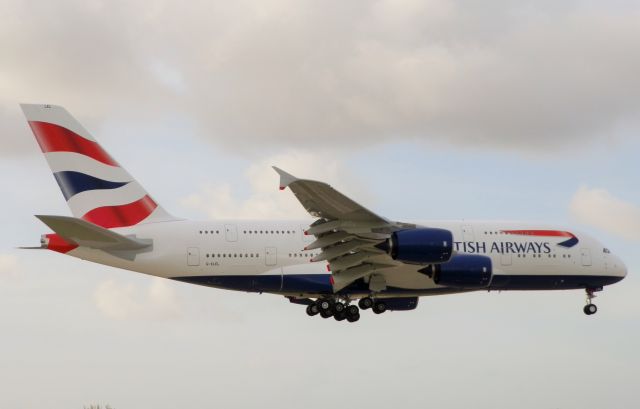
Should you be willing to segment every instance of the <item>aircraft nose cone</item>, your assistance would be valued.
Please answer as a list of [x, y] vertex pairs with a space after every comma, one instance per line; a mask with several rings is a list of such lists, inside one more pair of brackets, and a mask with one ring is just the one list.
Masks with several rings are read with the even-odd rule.
[[621, 279], [627, 276], [627, 268], [626, 266], [619, 257], [615, 257], [614, 264], [613, 266], [615, 275], [620, 277]]

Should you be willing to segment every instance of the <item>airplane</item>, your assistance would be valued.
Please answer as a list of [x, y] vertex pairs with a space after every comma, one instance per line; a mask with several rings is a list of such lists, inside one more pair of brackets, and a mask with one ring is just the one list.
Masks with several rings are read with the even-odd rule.
[[361, 311], [371, 309], [375, 314], [416, 309], [419, 297], [479, 291], [536, 290], [586, 290], [585, 314], [592, 315], [598, 310], [592, 300], [603, 287], [621, 281], [628, 273], [622, 260], [594, 238], [565, 228], [522, 222], [444, 221], [405, 222], [389, 220], [360, 205], [325, 182], [297, 178], [275, 166], [281, 191], [288, 187], [314, 220], [240, 220], [192, 221], [172, 216], [117, 162], [95, 140], [62, 106], [22, 103], [22, 110], [70, 209], [72, 216], [36, 215], [53, 233], [42, 234], [39, 249], [45, 249], [101, 264], [188, 283], [222, 289], [285, 296], [290, 302], [306, 306], [307, 315], [351, 322], [359, 321]]

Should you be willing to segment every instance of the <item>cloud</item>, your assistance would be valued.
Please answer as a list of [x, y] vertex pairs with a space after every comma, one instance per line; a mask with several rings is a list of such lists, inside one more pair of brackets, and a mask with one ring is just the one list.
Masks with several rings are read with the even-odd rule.
[[17, 257], [13, 255], [9, 254], [0, 254], [0, 278], [11, 278], [15, 277], [18, 273], [19, 265]]
[[94, 294], [94, 299], [97, 309], [108, 318], [121, 320], [130, 319], [153, 319], [164, 320], [176, 318], [181, 315], [182, 307], [173, 289], [164, 279], [154, 277], [148, 289], [141, 289], [131, 284], [122, 285], [112, 280], [105, 281], [99, 285]]
[[180, 204], [188, 209], [196, 210], [210, 219], [308, 219], [309, 215], [295, 197], [289, 190], [283, 191], [278, 190], [279, 175], [271, 169], [271, 165], [276, 165], [291, 173], [300, 177], [315, 179], [337, 184], [335, 187], [352, 197], [368, 197], [362, 185], [346, 176], [341, 160], [337, 157], [329, 158], [306, 151], [290, 151], [286, 153], [266, 158], [249, 166], [244, 174], [250, 188], [250, 192], [245, 198], [236, 193], [230, 184], [226, 183], [216, 186], [203, 186], [200, 191], [192, 194], [180, 200]]
[[622, 237], [629, 240], [640, 240], [640, 206], [625, 201], [612, 195], [604, 189], [590, 188], [582, 185], [574, 195], [570, 204], [570, 212], [577, 221], [603, 230]]
[[[357, 149], [362, 146], [411, 138], [461, 145], [543, 150], [607, 140], [621, 127], [637, 127], [640, 108], [640, 54], [628, 51], [640, 48], [640, 7], [634, 3], [624, 6], [587, 2], [556, 2], [516, 3], [496, 0], [477, 4], [453, 0], [348, 2], [279, 0], [267, 3], [255, 1], [181, 3], [173, 1], [140, 1], [115, 2], [67, 0], [40, 4], [11, 0], [0, 5], [3, 22], [0, 33], [3, 62], [0, 72], [0, 106], [3, 111], [20, 101], [46, 101], [65, 105], [89, 127], [115, 114], [154, 118], [174, 111], [193, 117], [203, 135], [236, 151], [255, 152], [264, 147]], [[23, 152], [28, 148], [13, 134], [2, 132], [3, 153]], [[8, 122], [22, 120], [12, 110]]]

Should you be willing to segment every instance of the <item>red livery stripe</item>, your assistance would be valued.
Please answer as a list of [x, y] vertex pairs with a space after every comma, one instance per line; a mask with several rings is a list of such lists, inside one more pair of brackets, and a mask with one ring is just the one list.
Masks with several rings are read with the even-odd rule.
[[78, 245], [74, 243], [70, 243], [65, 240], [57, 234], [53, 233], [54, 234], [48, 234], [44, 236], [47, 238], [47, 249], [58, 252], [64, 254], [78, 247]]
[[111, 166], [118, 166], [117, 162], [106, 153], [96, 142], [86, 139], [70, 130], [55, 124], [37, 121], [29, 121], [29, 124], [43, 153], [50, 152], [70, 152], [79, 153]]
[[523, 235], [537, 236], [552, 237], [576, 237], [572, 233], [564, 231], [548, 230], [505, 230], [502, 232], [506, 234]]
[[144, 197], [137, 201], [128, 204], [117, 206], [107, 206], [94, 209], [86, 213], [82, 218], [87, 221], [106, 228], [125, 227], [135, 225], [146, 218], [156, 209], [157, 205], [147, 194]]

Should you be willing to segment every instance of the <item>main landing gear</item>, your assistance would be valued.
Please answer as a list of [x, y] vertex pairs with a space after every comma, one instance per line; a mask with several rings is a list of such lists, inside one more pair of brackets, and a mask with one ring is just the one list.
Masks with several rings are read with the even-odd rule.
[[306, 311], [307, 315], [312, 316], [319, 315], [324, 319], [332, 317], [337, 321], [357, 322], [360, 318], [360, 310], [372, 309], [375, 314], [380, 314], [386, 311], [387, 307], [384, 301], [378, 300], [374, 301], [371, 297], [366, 297], [359, 300], [358, 306], [350, 304], [348, 298], [344, 302], [337, 298], [332, 297], [330, 298], [321, 298], [312, 303], [307, 306]]
[[601, 288], [587, 288], [586, 291], [587, 304], [584, 306], [583, 310], [586, 315], [592, 315], [596, 313], [597, 311], [597, 307], [596, 305], [592, 303], [592, 299], [596, 297], [595, 291], [600, 291], [603, 289]]
[[312, 316], [319, 315], [324, 319], [332, 317], [337, 321], [347, 320], [349, 322], [354, 322], [359, 320], [360, 316], [358, 307], [354, 305], [349, 305], [334, 298], [323, 298], [318, 300], [307, 306], [306, 311], [307, 315]]
[[380, 314], [384, 313], [387, 309], [386, 303], [380, 300], [374, 301], [371, 297], [366, 297], [359, 300], [359, 305], [361, 309], [365, 310], [371, 308], [375, 314]]

